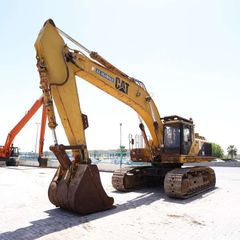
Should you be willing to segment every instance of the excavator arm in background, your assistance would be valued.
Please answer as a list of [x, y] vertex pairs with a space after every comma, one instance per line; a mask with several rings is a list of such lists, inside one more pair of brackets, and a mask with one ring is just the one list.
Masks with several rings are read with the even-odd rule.
[[[192, 122], [176, 116], [161, 119], [157, 108], [155, 104], [143, 83], [129, 76], [118, 69], [95, 52], [91, 52], [55, 26], [51, 19], [46, 21], [35, 42], [37, 65], [40, 76], [40, 86], [43, 92], [45, 105], [48, 117], [48, 125], [52, 130], [54, 138], [54, 145], [50, 147], [60, 163], [59, 167], [49, 187], [49, 199], [55, 205], [84, 214], [112, 208], [113, 199], [107, 196], [102, 187], [97, 166], [90, 164], [84, 131], [86, 119], [81, 111], [75, 76], [80, 77], [129, 106], [136, 111], [142, 120], [140, 126], [145, 142], [145, 148], [139, 152], [137, 159], [141, 159], [145, 162], [153, 162], [153, 167], [134, 168], [113, 174], [113, 186], [118, 190], [126, 190], [136, 187], [154, 184], [159, 184], [170, 170], [181, 166], [183, 162], [197, 161], [205, 158], [197, 156], [197, 145], [189, 151], [191, 143], [195, 141]], [[185, 197], [199, 192], [194, 189], [201, 190], [212, 187], [215, 183], [215, 176], [212, 172], [201, 169], [189, 171], [183, 171], [179, 168], [164, 183], [168, 188], [166, 192], [175, 191], [174, 197]], [[53, 101], [56, 107], [70, 145], [66, 146], [58, 143], [55, 129], [57, 125]], [[173, 139], [178, 139], [178, 145], [176, 149], [164, 148], [164, 140], [163, 135], [168, 132], [176, 135]], [[176, 184], [168, 184], [180, 172], [183, 179], [189, 179], [189, 185], [184, 182], [177, 183], [177, 186], [191, 186], [186, 189], [183, 195], [180, 189], [175, 190]], [[65, 43], [60, 33], [78, 45], [83, 51], [70, 49]], [[187, 142], [183, 142], [183, 135], [179, 132], [183, 132], [189, 127]], [[143, 121], [151, 134], [151, 140], [147, 139]], [[72, 150], [74, 159], [72, 162], [65, 151]], [[195, 174], [201, 177], [197, 180], [192, 181]], [[174, 189], [170, 189], [172, 185]]]
[[17, 147], [13, 147], [13, 142], [15, 138], [18, 134], [33, 116], [38, 110], [42, 105], [42, 108], [41, 132], [39, 140], [39, 148], [38, 157], [40, 165], [41, 166], [42, 159], [41, 157], [43, 150], [44, 136], [45, 132], [46, 120], [46, 110], [44, 105], [43, 104], [43, 96], [40, 97], [40, 98], [36, 100], [32, 106], [24, 116], [8, 134], [7, 139], [6, 137], [5, 145], [0, 147], [0, 159], [5, 160], [7, 166], [15, 166], [16, 164], [16, 160], [17, 159], [13, 158], [18, 156], [18, 152]]

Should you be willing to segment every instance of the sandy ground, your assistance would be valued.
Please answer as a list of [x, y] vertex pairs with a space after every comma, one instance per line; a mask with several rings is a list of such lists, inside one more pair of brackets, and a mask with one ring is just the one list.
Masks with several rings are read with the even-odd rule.
[[26, 167], [1, 167], [0, 172], [0, 240], [22, 240], [43, 239], [41, 240], [76, 239], [109, 239], [113, 240], [122, 239], [192, 239], [240, 239], [240, 168], [214, 168], [217, 176], [217, 182], [216, 189], [188, 200], [173, 200], [166, 197], [161, 188], [157, 188], [145, 189], [129, 193], [119, 193], [114, 190], [111, 185], [111, 173], [101, 172], [101, 178], [105, 189], [110, 196], [114, 197], [116, 208], [108, 211], [82, 216], [64, 211], [54, 207], [48, 200], [47, 193], [48, 186], [56, 169], [45, 169]]

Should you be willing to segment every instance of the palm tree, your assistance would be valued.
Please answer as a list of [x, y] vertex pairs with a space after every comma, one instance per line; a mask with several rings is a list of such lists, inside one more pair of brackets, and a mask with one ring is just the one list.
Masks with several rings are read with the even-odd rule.
[[230, 155], [232, 160], [233, 160], [234, 156], [238, 155], [237, 154], [237, 148], [233, 145], [229, 145], [227, 149], [228, 155]]

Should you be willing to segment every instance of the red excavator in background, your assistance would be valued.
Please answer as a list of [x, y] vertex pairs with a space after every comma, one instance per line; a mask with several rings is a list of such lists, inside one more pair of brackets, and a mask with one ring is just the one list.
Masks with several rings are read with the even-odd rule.
[[26, 124], [38, 110], [43, 105], [42, 112], [41, 125], [41, 129], [39, 143], [39, 147], [38, 156], [39, 166], [43, 167], [42, 166], [46, 165], [46, 159], [42, 157], [44, 138], [46, 123], [46, 109], [44, 105], [43, 104], [43, 96], [39, 97], [35, 102], [29, 110], [25, 115], [8, 134], [4, 146], [0, 146], [0, 165], [14, 166], [18, 165], [17, 160], [16, 160], [19, 155], [19, 148], [13, 146], [13, 142], [18, 133], [19, 133]]

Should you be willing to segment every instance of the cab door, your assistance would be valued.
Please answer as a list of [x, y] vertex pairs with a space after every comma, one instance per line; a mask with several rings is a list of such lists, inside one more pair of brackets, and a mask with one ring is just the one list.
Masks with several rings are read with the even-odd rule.
[[182, 129], [182, 139], [181, 154], [187, 155], [189, 153], [192, 143], [192, 127], [189, 125], [187, 125], [183, 124]]

